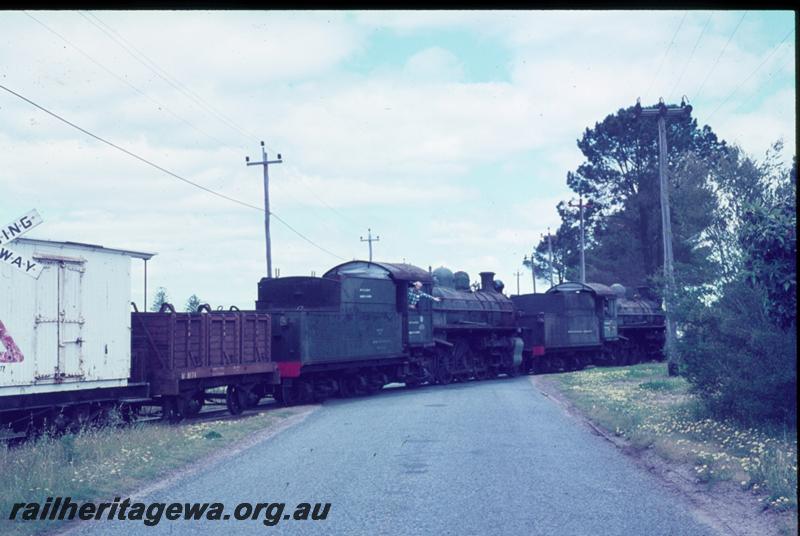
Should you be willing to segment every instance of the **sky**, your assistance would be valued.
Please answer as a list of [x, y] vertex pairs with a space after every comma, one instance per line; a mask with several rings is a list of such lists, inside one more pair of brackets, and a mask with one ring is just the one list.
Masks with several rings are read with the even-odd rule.
[[[565, 177], [583, 161], [575, 143], [583, 132], [619, 109], [635, 104], [677, 103], [685, 94], [698, 121], [758, 159], [777, 139], [784, 141], [783, 161], [791, 162], [796, 143], [794, 14], [789, 11], [692, 11], [216, 11], [127, 12], [123, 11], [0, 11], [0, 84], [86, 130], [177, 175], [235, 200], [223, 199], [165, 173], [66, 124], [0, 88], [0, 219], [4, 224], [36, 207], [45, 221], [27, 236], [158, 253], [148, 264], [148, 303], [159, 285], [179, 307], [192, 293], [214, 306], [253, 308], [258, 280], [265, 275], [263, 168], [245, 165], [245, 156], [259, 162], [263, 140], [271, 160], [280, 152], [283, 162], [269, 167], [273, 266], [282, 276], [320, 274], [340, 262], [368, 257], [367, 234], [371, 228], [375, 260], [465, 270], [475, 282], [480, 271], [494, 271], [512, 293], [531, 291], [531, 274], [521, 263], [548, 228], [558, 228], [557, 202], [574, 198]], [[142, 306], [142, 262], [133, 260], [132, 299]]]

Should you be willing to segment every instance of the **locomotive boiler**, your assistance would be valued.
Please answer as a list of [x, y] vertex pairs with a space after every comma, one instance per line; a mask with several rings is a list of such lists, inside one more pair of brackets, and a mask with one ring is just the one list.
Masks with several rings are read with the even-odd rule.
[[461, 272], [454, 273], [443, 266], [432, 272], [434, 281], [433, 295], [441, 300], [433, 303], [433, 323], [436, 346], [435, 362], [430, 365], [436, 382], [446, 384], [454, 380], [481, 379], [494, 377], [500, 374], [516, 375], [522, 360], [523, 343], [515, 317], [515, 310], [512, 301], [502, 293], [504, 287], [502, 281], [494, 279], [494, 272], [481, 272], [481, 283], [479, 288], [472, 290], [468, 274]]

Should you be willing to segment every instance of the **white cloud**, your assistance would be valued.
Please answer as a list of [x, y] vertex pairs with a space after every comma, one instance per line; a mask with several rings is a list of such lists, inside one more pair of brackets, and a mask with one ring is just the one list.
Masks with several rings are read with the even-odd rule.
[[415, 82], [430, 82], [457, 81], [462, 79], [464, 75], [462, 62], [452, 52], [440, 47], [431, 47], [416, 53], [408, 59], [404, 68], [404, 75]]
[[[370, 225], [382, 238], [375, 246], [378, 258], [433, 264], [431, 258], [468, 271], [495, 270], [505, 281], [547, 226], [557, 228], [556, 202], [569, 198], [564, 176], [584, 159], [574, 144], [585, 128], [648, 94], [644, 102], [687, 94], [702, 120], [767, 56], [781, 36], [759, 26], [757, 12], [749, 13], [700, 95], [694, 95], [742, 14], [716, 11], [691, 62], [687, 61], [708, 14], [690, 11], [657, 76], [659, 66], [684, 12], [393, 11], [387, 12], [99, 12], [95, 14], [183, 85], [183, 92], [165, 82], [76, 12], [31, 13], [137, 89], [123, 83], [20, 12], [5, 12], [0, 27], [0, 64], [8, 66], [0, 82], [93, 131], [191, 180], [260, 207], [263, 201], [261, 168], [244, 166], [244, 156], [259, 157], [258, 139], [266, 139], [271, 158], [282, 151], [285, 163], [270, 168], [272, 210], [302, 233], [343, 258], [367, 254], [359, 239]], [[5, 214], [36, 206], [46, 219], [37, 236], [160, 252], [150, 267], [151, 288], [162, 283], [182, 301], [193, 292], [214, 303], [249, 306], [263, 270], [263, 213], [237, 206], [190, 187], [85, 136], [6, 93], [0, 91], [0, 210]], [[794, 43], [790, 41], [713, 116], [713, 129], [758, 157], [777, 137], [784, 137], [788, 159], [795, 143]], [[321, 272], [337, 261], [273, 221], [274, 262], [284, 274]], [[458, 39], [487, 44], [506, 55], [496, 61], [509, 69], [500, 76], [472, 78], [481, 63], [459, 48]], [[378, 30], [403, 41], [401, 57], [375, 59], [372, 38]]]

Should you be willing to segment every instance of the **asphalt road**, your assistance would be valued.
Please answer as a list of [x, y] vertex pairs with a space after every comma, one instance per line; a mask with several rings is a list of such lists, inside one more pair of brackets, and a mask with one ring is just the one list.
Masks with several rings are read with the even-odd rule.
[[282, 520], [273, 527], [263, 525], [264, 512], [254, 521], [168, 521], [164, 519], [155, 527], [144, 526], [141, 521], [83, 522], [74, 534], [198, 535], [203, 534], [324, 534], [347, 535], [405, 534], [501, 535], [701, 535], [711, 533], [686, 512], [684, 504], [602, 438], [593, 435], [535, 389], [527, 377], [409, 390], [396, 388], [368, 398], [329, 401], [301, 423], [201, 473], [152, 494], [146, 500], [172, 502], [223, 502], [229, 515], [239, 502], [286, 502], [285, 514], [291, 514], [298, 502], [332, 503], [326, 521]]

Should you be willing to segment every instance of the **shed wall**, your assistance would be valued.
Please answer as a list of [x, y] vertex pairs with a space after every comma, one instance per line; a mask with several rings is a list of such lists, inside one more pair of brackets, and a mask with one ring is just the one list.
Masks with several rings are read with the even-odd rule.
[[5, 395], [73, 390], [126, 385], [130, 374], [130, 257], [124, 254], [58, 243], [48, 244], [15, 242], [12, 249], [40, 261], [43, 269], [39, 278], [35, 279], [5, 264], [0, 265], [0, 320], [22, 355], [22, 362], [0, 363], [0, 397]]

